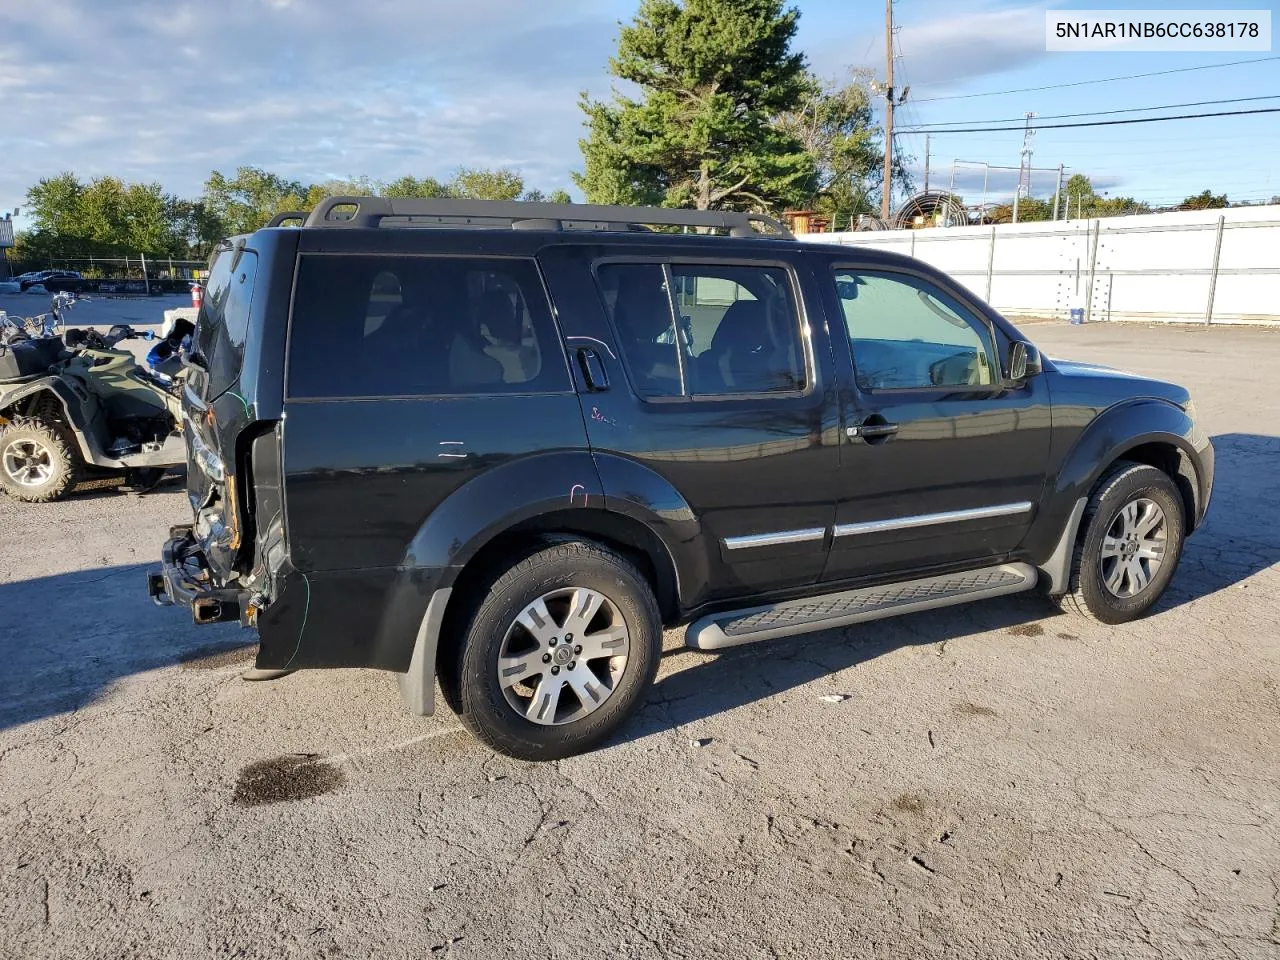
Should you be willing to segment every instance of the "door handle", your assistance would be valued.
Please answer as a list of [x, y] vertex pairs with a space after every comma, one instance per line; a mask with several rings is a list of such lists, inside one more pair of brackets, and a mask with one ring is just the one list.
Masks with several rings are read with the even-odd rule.
[[603, 362], [600, 356], [593, 348], [579, 348], [576, 352], [579, 365], [588, 389], [592, 392], [602, 392], [609, 388], [608, 376]]
[[846, 429], [846, 434], [850, 440], [861, 439], [865, 442], [871, 444], [882, 442], [898, 432], [899, 425], [889, 422], [879, 415], [872, 415], [860, 424], [851, 426]]

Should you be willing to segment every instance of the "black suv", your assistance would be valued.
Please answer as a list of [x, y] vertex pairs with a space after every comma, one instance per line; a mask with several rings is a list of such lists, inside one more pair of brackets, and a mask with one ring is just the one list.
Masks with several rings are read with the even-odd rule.
[[434, 680], [471, 731], [500, 751], [529, 760], [562, 757], [597, 743], [626, 720], [656, 673], [663, 628], [686, 624], [686, 644], [705, 651], [1040, 587], [1083, 615], [1118, 624], [1148, 612], [1171, 580], [1186, 537], [1202, 520], [1210, 498], [1214, 455], [1185, 388], [1096, 366], [1045, 359], [1003, 317], [946, 276], [913, 259], [868, 249], [801, 243], [768, 218], [748, 214], [573, 205], [342, 197], [322, 202], [297, 229], [273, 225], [224, 245], [216, 256], [191, 348], [185, 402], [193, 525], [174, 528], [148, 588], [157, 601], [189, 604], [197, 623], [238, 621], [260, 633], [259, 670], [363, 666], [395, 672], [411, 710], [432, 712]]

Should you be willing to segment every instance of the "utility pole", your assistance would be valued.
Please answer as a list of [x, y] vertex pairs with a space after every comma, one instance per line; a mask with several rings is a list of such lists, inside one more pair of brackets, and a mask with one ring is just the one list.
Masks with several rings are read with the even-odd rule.
[[892, 186], [893, 150], [894, 90], [893, 61], [893, 0], [885, 0], [886, 40], [886, 77], [885, 142], [881, 211], [881, 218], [885, 221], [889, 220]]
[[1060, 199], [1064, 169], [1064, 165], [1060, 164], [1058, 170], [1054, 199], [1053, 220], [1056, 222], [1059, 218], [1059, 209]]
[[1012, 216], [1012, 222], [1016, 224], [1018, 220], [1018, 214], [1019, 200], [1028, 197], [1030, 193], [1030, 177], [1031, 173], [1030, 160], [1032, 153], [1031, 141], [1035, 134], [1032, 121], [1036, 115], [1029, 111], [1026, 115], [1026, 123], [1024, 131], [1024, 142], [1021, 150], [1018, 185], [1015, 193]]
[[929, 189], [930, 163], [930, 134], [926, 132], [925, 153], [924, 178], [924, 192], [928, 193]]

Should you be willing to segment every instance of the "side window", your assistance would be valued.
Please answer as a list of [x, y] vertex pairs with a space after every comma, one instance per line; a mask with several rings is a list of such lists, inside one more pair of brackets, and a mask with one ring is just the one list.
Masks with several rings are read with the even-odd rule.
[[805, 362], [801, 345], [799, 321], [787, 272], [780, 268], [672, 264], [671, 270], [677, 292], [676, 301], [691, 393], [696, 396], [800, 392], [806, 388]]
[[656, 264], [605, 264], [598, 271], [602, 297], [616, 327], [635, 389], [643, 397], [696, 397], [801, 392], [808, 386], [798, 318], [788, 273], [781, 268], [679, 264], [666, 267]]
[[557, 331], [534, 262], [525, 259], [303, 255], [300, 262], [290, 333], [289, 362], [289, 397], [298, 398], [404, 397], [558, 392], [572, 390]]
[[226, 389], [234, 380], [241, 370], [256, 276], [257, 255], [250, 251], [227, 250], [218, 254], [207, 285], [206, 295], [197, 319], [194, 343], [209, 367], [211, 383], [216, 390]]
[[877, 390], [991, 385], [998, 373], [984, 324], [953, 298], [930, 283], [910, 276], [836, 269], [835, 281], [852, 351], [858, 387], [865, 390]]
[[619, 345], [624, 355], [636, 393], [645, 398], [684, 396], [682, 361], [677, 345], [670, 301], [663, 267], [658, 264], [604, 264], [597, 271], [602, 297], [619, 336]]
[[238, 350], [243, 350], [249, 319], [250, 310], [256, 277], [257, 254], [246, 251], [239, 259], [229, 277], [224, 301], [221, 305], [221, 311], [228, 341]]

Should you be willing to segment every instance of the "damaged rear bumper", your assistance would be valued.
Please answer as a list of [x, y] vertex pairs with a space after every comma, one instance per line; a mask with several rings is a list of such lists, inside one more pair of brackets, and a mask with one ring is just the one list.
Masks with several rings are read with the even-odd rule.
[[148, 574], [148, 593], [158, 605], [182, 605], [190, 608], [194, 622], [200, 624], [240, 622], [242, 626], [250, 626], [250, 595], [248, 591], [230, 587], [217, 587], [211, 581], [207, 559], [190, 526], [177, 526], [170, 529], [170, 537], [162, 547], [162, 566], [160, 572]]

